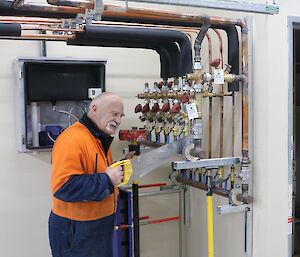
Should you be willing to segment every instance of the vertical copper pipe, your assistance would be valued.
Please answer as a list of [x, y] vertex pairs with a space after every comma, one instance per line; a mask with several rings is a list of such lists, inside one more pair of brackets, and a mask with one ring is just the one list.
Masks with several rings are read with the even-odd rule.
[[[224, 153], [224, 99], [221, 95], [220, 100], [220, 157], [223, 157]], [[221, 61], [220, 64], [220, 65], [223, 70], [223, 64], [224, 66], [223, 59], [223, 42], [222, 37], [219, 31], [215, 29], [213, 29], [216, 34], [217, 34], [219, 41], [219, 51]], [[223, 85], [220, 85], [220, 92], [222, 95], [224, 91], [223, 89]]]
[[245, 76], [245, 80], [243, 81], [242, 88], [242, 156], [244, 160], [249, 160], [248, 151], [248, 78], [248, 46], [248, 32], [247, 28], [245, 24], [244, 23], [242, 27], [241, 25], [242, 53], [242, 72]]
[[219, 57], [221, 61], [220, 64], [220, 65], [222, 69], [224, 64], [223, 55], [223, 42], [222, 37], [220, 33], [217, 29], [213, 29], [213, 30], [217, 35], [219, 42]]
[[[209, 97], [209, 134], [208, 151], [208, 158], [211, 158], [212, 156], [212, 97]], [[209, 64], [212, 62], [212, 44], [211, 39], [208, 33], [206, 35], [208, 42], [208, 52]], [[210, 64], [209, 67], [209, 73], [212, 74], [212, 67]], [[209, 83], [210, 87], [212, 84], [211, 80]]]

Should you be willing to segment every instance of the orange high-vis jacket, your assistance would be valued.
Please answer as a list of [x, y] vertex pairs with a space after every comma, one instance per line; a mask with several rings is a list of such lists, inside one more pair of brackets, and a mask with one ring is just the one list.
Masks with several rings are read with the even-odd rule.
[[100, 201], [66, 202], [56, 198], [54, 195], [57, 190], [68, 181], [71, 176], [97, 173], [104, 172], [108, 166], [112, 163], [112, 158], [111, 151], [108, 149], [107, 158], [100, 140], [91, 134], [87, 127], [79, 122], [76, 122], [62, 133], [57, 139], [54, 145], [52, 155], [52, 171], [51, 186], [53, 197], [53, 207], [52, 211], [57, 215], [73, 220], [82, 221], [89, 221], [99, 219], [111, 215], [116, 211], [117, 203], [118, 191], [117, 187], [114, 188], [114, 192]]

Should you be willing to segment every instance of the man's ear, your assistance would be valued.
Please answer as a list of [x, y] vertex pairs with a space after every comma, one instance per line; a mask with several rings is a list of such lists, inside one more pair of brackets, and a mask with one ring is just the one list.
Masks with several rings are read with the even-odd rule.
[[93, 107], [90, 109], [92, 109], [92, 113], [95, 114], [96, 113], [96, 109], [97, 109], [95, 104], [91, 106]]

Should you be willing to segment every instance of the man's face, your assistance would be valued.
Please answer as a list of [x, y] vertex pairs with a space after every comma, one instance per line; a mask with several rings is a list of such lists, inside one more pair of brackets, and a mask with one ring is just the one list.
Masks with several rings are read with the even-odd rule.
[[97, 108], [95, 111], [95, 116], [96, 124], [101, 131], [108, 135], [112, 135], [116, 133], [117, 129], [121, 122], [123, 115], [124, 117], [123, 110], [123, 106], [122, 102], [118, 101], [112, 101], [114, 102], [110, 102], [101, 108]]

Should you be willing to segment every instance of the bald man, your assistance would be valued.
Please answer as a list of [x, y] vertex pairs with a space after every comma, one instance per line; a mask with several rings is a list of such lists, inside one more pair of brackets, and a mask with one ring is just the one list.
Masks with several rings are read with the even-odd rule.
[[121, 183], [123, 176], [122, 167], [108, 168], [112, 163], [112, 156], [109, 148], [117, 129], [121, 122], [123, 115], [123, 103], [120, 97], [111, 93], [102, 93], [91, 102], [88, 113], [84, 115], [82, 119], [65, 130], [57, 139], [54, 145], [52, 155], [52, 171], [51, 186], [53, 197], [53, 207], [49, 219], [49, 238], [53, 257], [112, 257], [112, 241], [114, 222], [114, 214], [116, 210], [118, 193], [117, 185]]

